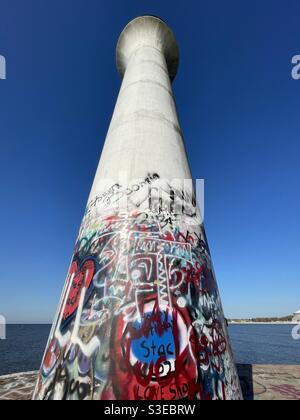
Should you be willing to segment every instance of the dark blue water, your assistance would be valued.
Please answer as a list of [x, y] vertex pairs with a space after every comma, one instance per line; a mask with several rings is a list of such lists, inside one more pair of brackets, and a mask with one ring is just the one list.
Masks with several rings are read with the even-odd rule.
[[[300, 340], [294, 341], [291, 336], [292, 326], [288, 325], [231, 325], [229, 329], [236, 362], [250, 364], [300, 364]], [[0, 375], [24, 371], [30, 371], [39, 369], [51, 326], [49, 325], [8, 325], [7, 332], [7, 340], [0, 340]]]
[[40, 366], [47, 342], [51, 327], [50, 325], [7, 325], [7, 340], [0, 340], [0, 375], [27, 371], [38, 370]]
[[300, 364], [300, 340], [294, 340], [292, 337], [292, 330], [295, 325], [230, 325], [229, 330], [236, 363], [249, 364]]

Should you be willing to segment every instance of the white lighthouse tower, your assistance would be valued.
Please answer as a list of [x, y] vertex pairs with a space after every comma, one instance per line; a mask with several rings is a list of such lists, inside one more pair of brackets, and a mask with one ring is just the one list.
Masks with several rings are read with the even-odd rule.
[[35, 392], [35, 399], [76, 400], [80, 399], [161, 400], [195, 399], [204, 400], [241, 399], [239, 382], [228, 338], [227, 328], [199, 210], [196, 206], [190, 171], [173, 96], [172, 83], [178, 69], [179, 53], [173, 33], [163, 21], [154, 16], [142, 16], [131, 21], [122, 32], [117, 47], [117, 67], [122, 79], [122, 84], [82, 223], [56, 317], [43, 360]]

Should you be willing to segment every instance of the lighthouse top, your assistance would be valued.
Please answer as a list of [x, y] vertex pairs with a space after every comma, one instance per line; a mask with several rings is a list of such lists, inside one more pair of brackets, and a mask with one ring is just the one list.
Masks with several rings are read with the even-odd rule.
[[119, 38], [116, 50], [116, 63], [119, 74], [123, 78], [129, 60], [136, 50], [142, 47], [149, 47], [154, 48], [160, 51], [164, 54], [166, 61], [170, 78], [173, 81], [177, 73], [179, 61], [179, 51], [177, 43], [173, 33], [164, 21], [157, 17], [148, 15], [135, 18], [126, 25]]

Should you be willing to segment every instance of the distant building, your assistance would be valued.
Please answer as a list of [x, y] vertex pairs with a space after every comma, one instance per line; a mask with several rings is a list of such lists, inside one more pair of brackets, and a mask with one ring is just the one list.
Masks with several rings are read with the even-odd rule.
[[294, 313], [293, 322], [299, 322], [300, 324], [300, 310]]

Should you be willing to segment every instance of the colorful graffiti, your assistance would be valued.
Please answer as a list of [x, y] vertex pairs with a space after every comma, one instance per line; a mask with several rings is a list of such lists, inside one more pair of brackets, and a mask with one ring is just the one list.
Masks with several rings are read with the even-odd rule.
[[239, 383], [228, 341], [226, 325], [204, 233], [200, 225], [190, 233], [182, 215], [177, 221], [172, 214], [134, 211], [123, 213], [119, 212], [100, 219], [82, 234], [77, 243], [65, 286], [57, 319], [54, 325], [44, 358], [35, 393], [35, 399], [98, 399], [112, 400], [117, 399], [168, 400], [189, 399], [212, 400], [239, 399], [241, 395]]

